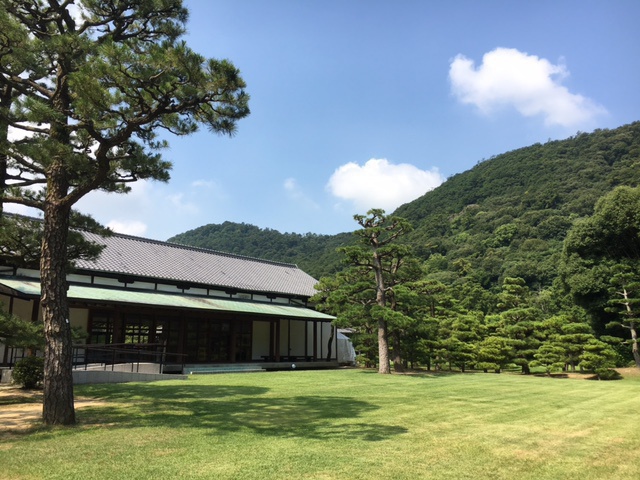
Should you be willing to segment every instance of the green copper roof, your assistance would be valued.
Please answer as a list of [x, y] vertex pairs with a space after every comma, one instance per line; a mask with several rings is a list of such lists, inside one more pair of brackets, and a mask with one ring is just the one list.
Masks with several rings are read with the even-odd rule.
[[[72, 300], [102, 302], [188, 309], [204, 310], [261, 315], [282, 318], [297, 318], [314, 319], [324, 321], [330, 321], [335, 318], [329, 315], [306, 308], [272, 303], [267, 303], [222, 299], [207, 297], [164, 293], [158, 292], [103, 288], [91, 286], [71, 285], [68, 291], [68, 298]], [[0, 278], [0, 285], [5, 287], [12, 291], [31, 297], [38, 297], [40, 293], [40, 282], [31, 280]]]

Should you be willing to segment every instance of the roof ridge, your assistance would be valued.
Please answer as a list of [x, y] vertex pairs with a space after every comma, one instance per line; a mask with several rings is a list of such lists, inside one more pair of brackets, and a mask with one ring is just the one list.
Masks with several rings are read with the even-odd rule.
[[[236, 254], [202, 247], [198, 247], [179, 243], [164, 241], [131, 235], [114, 232], [110, 237], [119, 237], [132, 240], [178, 248], [188, 250], [220, 255], [232, 258], [243, 259], [269, 264], [296, 268], [296, 270], [300, 268], [295, 264], [283, 262]], [[94, 234], [95, 235], [102, 237], [102, 235]]]
[[[79, 227], [73, 227], [70, 229], [98, 236], [102, 238], [117, 237], [150, 243], [169, 246], [189, 250], [216, 254], [232, 258], [245, 259], [268, 264], [291, 267], [299, 269], [298, 265], [293, 263], [283, 262], [227, 252], [202, 247], [198, 247], [179, 243], [159, 240], [116, 232], [114, 230], [108, 237]], [[9, 212], [4, 212], [5, 215], [17, 218], [22, 218], [43, 223], [43, 219], [26, 215]]]

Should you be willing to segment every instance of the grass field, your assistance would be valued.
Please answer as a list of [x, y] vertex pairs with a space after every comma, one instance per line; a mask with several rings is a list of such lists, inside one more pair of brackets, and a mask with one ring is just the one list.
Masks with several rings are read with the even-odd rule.
[[358, 370], [203, 375], [183, 381], [77, 387], [76, 396], [97, 398], [105, 403], [78, 409], [79, 426], [71, 428], [37, 428], [27, 433], [0, 434], [0, 477], [4, 479], [377, 479], [640, 479], [638, 411], [640, 407], [640, 377], [610, 382], [487, 374], [384, 375]]

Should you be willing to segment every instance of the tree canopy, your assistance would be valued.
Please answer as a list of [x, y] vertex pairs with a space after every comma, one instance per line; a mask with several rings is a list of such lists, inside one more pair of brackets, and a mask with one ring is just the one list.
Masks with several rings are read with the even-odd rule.
[[[640, 155], [640, 121], [615, 129], [581, 133], [566, 139], [528, 146], [483, 160], [469, 170], [452, 176], [439, 187], [400, 207], [393, 214], [407, 219], [414, 228], [402, 241], [412, 245], [417, 258], [425, 262], [430, 279], [455, 284], [461, 301], [479, 306], [483, 311], [496, 308], [487, 302], [486, 292], [499, 290], [505, 277], [523, 278], [531, 289], [549, 289], [558, 277], [564, 238], [575, 221], [593, 214], [597, 199], [617, 186], [640, 187], [640, 170], [637, 162]], [[226, 222], [220, 225], [207, 225], [171, 238], [181, 243], [253, 256], [262, 256], [261, 247], [268, 259], [296, 263], [317, 278], [334, 273], [340, 268], [340, 256], [334, 249], [356, 239], [348, 234], [329, 236], [316, 235], [282, 234], [273, 230]]]
[[[399, 217], [388, 215], [381, 209], [372, 209], [365, 215], [355, 215], [354, 219], [361, 228], [353, 232], [357, 239], [356, 244], [338, 249], [344, 256], [344, 261], [349, 267], [346, 272], [325, 280], [317, 287], [321, 293], [316, 299], [326, 301], [329, 309], [339, 310], [346, 307], [354, 320], [353, 311], [355, 307], [362, 316], [361, 322], [367, 323], [370, 318], [376, 326], [377, 336], [379, 372], [385, 374], [390, 373], [389, 339], [389, 325], [401, 323], [405, 317], [399, 309], [401, 295], [399, 287], [411, 280], [417, 280], [415, 269], [411, 274], [411, 248], [398, 242], [398, 239], [407, 234], [411, 230], [411, 226], [406, 220]], [[364, 328], [373, 331], [373, 324]]]
[[[450, 177], [444, 184], [396, 210], [393, 215], [405, 218], [415, 227], [398, 241], [411, 247], [421, 272], [419, 281], [428, 289], [428, 307], [413, 305], [409, 316], [418, 324], [406, 329], [417, 340], [402, 345], [410, 360], [438, 368], [447, 364], [461, 368], [468, 364], [496, 371], [516, 364], [525, 371], [535, 365], [550, 371], [558, 367], [560, 352], [565, 368], [608, 368], [611, 364], [624, 365], [631, 359], [631, 350], [627, 346], [630, 326], [610, 304], [614, 266], [635, 264], [638, 247], [637, 219], [640, 207], [634, 197], [640, 184], [640, 121], [617, 129], [580, 133], [567, 139], [537, 144], [483, 160], [470, 170]], [[315, 263], [336, 266], [341, 254], [337, 251], [330, 257], [327, 248], [348, 240], [343, 235], [316, 239], [305, 253], [307, 270], [318, 277], [337, 272], [315, 269]], [[350, 290], [355, 304], [339, 314], [340, 326], [348, 326], [346, 320], [369, 315], [362, 292], [356, 291], [360, 283], [346, 271], [333, 280], [345, 286], [333, 300], [344, 302]], [[263, 244], [275, 251], [274, 260], [289, 261], [297, 253], [272, 239], [272, 231], [262, 243], [263, 234], [255, 227], [250, 236], [255, 256]], [[372, 322], [359, 327], [353, 337], [361, 356], [371, 363], [374, 342]], [[196, 229], [198, 245], [205, 248], [220, 239], [214, 225]], [[234, 245], [240, 255], [247, 243], [240, 237]], [[196, 239], [187, 233], [180, 236], [180, 241], [189, 244]], [[235, 239], [221, 226], [226, 232], [226, 246], [232, 247]], [[520, 288], [527, 294], [509, 299]], [[278, 234], [287, 241], [290, 234]]]
[[24, 205], [44, 211], [42, 250], [40, 262], [45, 339], [44, 422], [50, 424], [75, 422], [71, 373], [71, 348], [65, 275], [71, 207], [94, 189], [122, 193], [129, 191], [128, 183], [143, 179], [168, 181], [171, 164], [159, 152], [168, 145], [158, 132], [187, 136], [205, 124], [213, 133], [234, 134], [237, 121], [249, 114], [248, 97], [238, 69], [228, 60], [207, 59], [191, 50], [181, 38], [188, 15], [180, 0], [91, 0], [63, 1], [0, 0], [0, 174], [2, 178], [2, 202]]

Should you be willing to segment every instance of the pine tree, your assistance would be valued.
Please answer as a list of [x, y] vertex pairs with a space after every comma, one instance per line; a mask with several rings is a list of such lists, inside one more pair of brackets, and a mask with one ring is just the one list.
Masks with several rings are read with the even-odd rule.
[[3, 201], [35, 208], [44, 212], [42, 250], [40, 263], [43, 313], [46, 344], [43, 419], [46, 424], [75, 424], [71, 367], [71, 336], [68, 322], [67, 284], [65, 280], [68, 238], [72, 207], [89, 192], [96, 190], [125, 193], [129, 190], [128, 183], [143, 179], [168, 181], [171, 164], [158, 153], [168, 144], [157, 137], [159, 129], [181, 136], [193, 133], [201, 123], [216, 133], [234, 134], [236, 121], [249, 114], [243, 81], [237, 69], [228, 61], [208, 60], [192, 51], [181, 38], [188, 15], [180, 0], [84, 0], [80, 1], [0, 0], [0, 170], [3, 180]]

